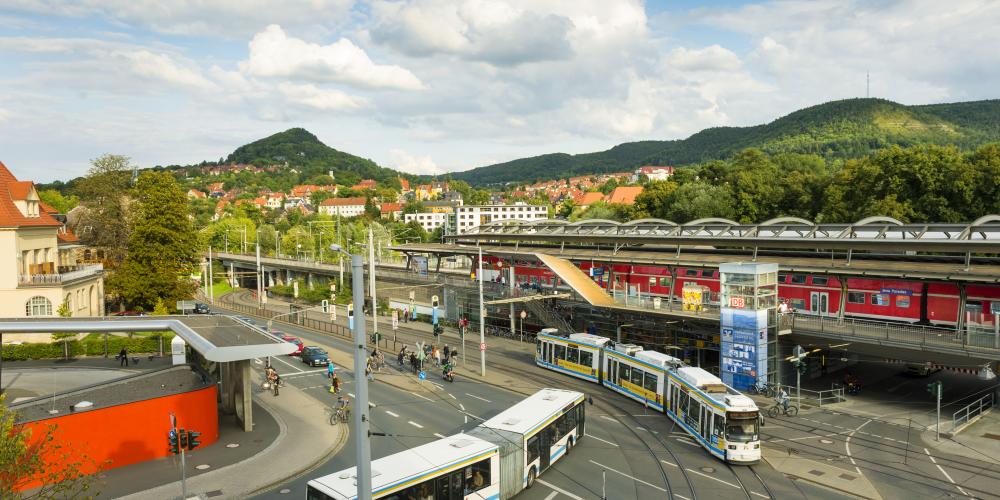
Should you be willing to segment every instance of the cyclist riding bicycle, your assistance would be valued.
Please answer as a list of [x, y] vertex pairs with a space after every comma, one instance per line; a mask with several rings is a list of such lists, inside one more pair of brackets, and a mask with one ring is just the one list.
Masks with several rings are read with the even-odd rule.
[[789, 412], [788, 411], [789, 405], [789, 396], [783, 387], [779, 387], [778, 391], [775, 397], [776, 403], [782, 406], [785, 413]]

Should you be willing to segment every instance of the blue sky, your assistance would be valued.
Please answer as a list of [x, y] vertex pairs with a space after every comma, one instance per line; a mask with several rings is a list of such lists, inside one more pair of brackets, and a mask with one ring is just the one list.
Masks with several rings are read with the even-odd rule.
[[442, 173], [555, 151], [574, 153], [602, 150], [629, 140], [683, 138], [708, 126], [761, 124], [803, 107], [835, 99], [864, 96], [866, 71], [872, 74], [872, 95], [910, 104], [996, 98], [1000, 71], [1000, 2], [982, 0], [934, 1], [927, 0], [718, 2], [609, 0], [161, 0], [7, 0], [0, 10], [0, 158], [18, 177], [43, 182], [85, 174], [90, 159], [105, 153], [126, 154], [141, 166], [191, 163], [225, 156], [239, 145], [291, 127], [303, 126], [332, 146], [411, 173]]

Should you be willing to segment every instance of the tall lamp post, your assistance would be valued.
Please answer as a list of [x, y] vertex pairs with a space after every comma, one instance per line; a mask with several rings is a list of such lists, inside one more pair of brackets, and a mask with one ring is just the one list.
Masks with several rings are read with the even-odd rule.
[[[355, 434], [357, 471], [357, 499], [362, 500], [372, 500], [369, 405], [368, 400], [368, 380], [365, 374], [366, 359], [367, 353], [365, 344], [366, 340], [366, 322], [362, 314], [360, 321], [354, 321], [353, 335], [355, 344], [354, 351], [354, 375], [357, 395], [353, 415], [353, 430]], [[349, 253], [337, 244], [331, 244], [328, 249], [342, 254], [350, 258], [352, 267], [352, 286], [353, 304], [364, 304], [364, 264], [362, 256]], [[374, 267], [370, 272], [374, 273]]]
[[486, 368], [485, 335], [484, 337], [485, 325], [485, 312], [483, 293], [483, 282], [482, 251], [481, 246], [478, 251], [478, 270], [479, 292], [479, 305], [480, 327], [480, 346], [481, 368], [481, 376], [485, 378]]

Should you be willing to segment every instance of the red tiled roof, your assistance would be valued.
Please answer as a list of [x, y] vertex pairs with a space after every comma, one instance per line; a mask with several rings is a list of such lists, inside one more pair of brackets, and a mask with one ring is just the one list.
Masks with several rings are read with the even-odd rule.
[[402, 210], [403, 204], [401, 203], [382, 203], [380, 206], [380, 212], [397, 212]]
[[577, 200], [576, 199], [576, 204], [582, 206], [589, 206], [595, 203], [604, 199], [604, 195], [599, 192], [589, 192], [581, 194]]
[[321, 202], [319, 206], [337, 206], [360, 205], [364, 205], [366, 202], [366, 198], [360, 197], [355, 197], [351, 198], [329, 198]]
[[63, 231], [57, 231], [57, 240], [62, 243], [78, 243], [79, 241], [78, 237], [70, 230], [68, 228]]
[[643, 186], [618, 186], [607, 196], [606, 201], [612, 204], [634, 204], [636, 198], [643, 190]]
[[62, 225], [59, 221], [55, 219], [45, 210], [41, 210], [38, 217], [25, 217], [14, 203], [15, 199], [24, 200], [27, 196], [27, 191], [19, 198], [15, 198], [15, 194], [21, 194], [21, 190], [33, 189], [31, 181], [18, 181], [2, 162], [0, 162], [0, 227], [43, 226], [51, 226], [58, 227]]

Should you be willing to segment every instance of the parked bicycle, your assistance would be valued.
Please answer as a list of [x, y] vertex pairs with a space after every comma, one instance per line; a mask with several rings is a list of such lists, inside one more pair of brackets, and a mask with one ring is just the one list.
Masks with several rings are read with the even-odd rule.
[[757, 394], [765, 396], [769, 398], [774, 397], [775, 393], [775, 386], [772, 384], [766, 384], [757, 382], [758, 383], [750, 387], [748, 391], [751, 394]]

